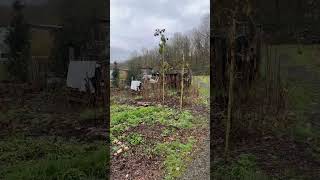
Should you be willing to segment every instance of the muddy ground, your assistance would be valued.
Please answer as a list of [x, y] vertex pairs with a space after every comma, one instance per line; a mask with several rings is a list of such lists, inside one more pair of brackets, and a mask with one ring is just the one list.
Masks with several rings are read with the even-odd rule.
[[[83, 140], [103, 140], [106, 136], [104, 132], [106, 131], [106, 126], [104, 125], [102, 113], [97, 110], [96, 117], [88, 119], [81, 119], [80, 114], [88, 108], [88, 107], [77, 104], [73, 104], [68, 102], [64, 93], [36, 92], [34, 93], [28, 93], [21, 97], [10, 96], [12, 97], [6, 97], [6, 105], [2, 107], [1, 112], [2, 114], [7, 115], [6, 119], [1, 120], [0, 123], [1, 130], [0, 132], [1, 136], [13, 135], [14, 134], [21, 133], [27, 136], [59, 136], [68, 138], [72, 138], [72, 137]], [[91, 109], [98, 109], [98, 107], [94, 107]]]

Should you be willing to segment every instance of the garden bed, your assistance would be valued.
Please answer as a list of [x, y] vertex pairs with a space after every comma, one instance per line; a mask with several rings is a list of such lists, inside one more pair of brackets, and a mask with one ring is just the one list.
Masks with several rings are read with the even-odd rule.
[[208, 129], [206, 113], [201, 115], [191, 110], [195, 107], [189, 107], [182, 111], [166, 106], [156, 105], [145, 107], [138, 106], [133, 103], [127, 104], [121, 104], [114, 103], [111, 107], [111, 139], [113, 142], [111, 149], [112, 158], [111, 161], [111, 179], [174, 179], [181, 176], [196, 155], [195, 152], [199, 146], [203, 146], [204, 139], [208, 137]]

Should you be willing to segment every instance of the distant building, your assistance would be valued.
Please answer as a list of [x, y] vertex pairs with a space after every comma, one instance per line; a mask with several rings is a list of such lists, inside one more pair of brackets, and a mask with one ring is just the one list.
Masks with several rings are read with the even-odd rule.
[[[128, 69], [120, 68], [119, 69], [119, 84], [121, 85], [125, 85], [128, 77]], [[114, 79], [112, 75], [113, 71], [113, 69], [111, 69], [110, 72], [110, 81], [114, 81], [112, 80]]]
[[153, 68], [149, 67], [144, 67], [140, 68], [140, 69], [143, 75], [151, 75], [153, 72]]
[[119, 77], [120, 83], [125, 83], [127, 79], [128, 75], [128, 69], [124, 69], [120, 68], [119, 71]]
[[[47, 75], [48, 67], [48, 62], [50, 54], [53, 44], [53, 36], [50, 32], [63, 28], [58, 26], [46, 25], [39, 25], [29, 24], [31, 32], [31, 37], [30, 41], [31, 43], [31, 47], [30, 52], [32, 57], [31, 62], [28, 67], [30, 71], [29, 76], [30, 80], [44, 81]], [[0, 28], [0, 72], [1, 70], [0, 76], [0, 80], [8, 80], [9, 76], [8, 75], [8, 71], [7, 67], [5, 63], [9, 60], [9, 46], [4, 42], [9, 32], [9, 25], [2, 25]]]

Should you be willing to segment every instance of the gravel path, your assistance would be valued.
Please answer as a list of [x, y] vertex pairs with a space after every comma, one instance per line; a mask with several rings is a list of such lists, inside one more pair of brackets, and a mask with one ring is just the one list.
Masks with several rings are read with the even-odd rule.
[[[198, 149], [195, 153], [197, 154], [194, 160], [190, 163], [185, 172], [179, 180], [209, 180], [210, 178], [210, 143], [209, 132], [208, 134], [202, 145]], [[206, 83], [202, 82], [202, 80], [196, 77], [194, 79], [196, 83], [200, 83], [198, 85], [202, 88], [204, 88], [208, 89], [208, 93], [210, 87], [208, 83]], [[206, 125], [209, 127], [209, 120]], [[208, 119], [209, 119], [209, 114], [207, 118]]]
[[200, 148], [198, 152], [200, 152], [196, 157], [194, 161], [190, 164], [185, 173], [180, 179], [183, 180], [209, 180], [210, 178], [210, 141], [209, 137], [204, 141], [204, 145]]

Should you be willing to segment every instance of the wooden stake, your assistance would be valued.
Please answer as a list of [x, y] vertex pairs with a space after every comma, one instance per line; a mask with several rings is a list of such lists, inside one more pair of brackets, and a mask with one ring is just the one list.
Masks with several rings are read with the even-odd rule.
[[182, 70], [181, 86], [181, 90], [180, 101], [180, 112], [182, 110], [183, 104], [183, 97], [184, 83], [184, 60], [185, 62], [184, 57], [184, 53], [183, 55]]
[[164, 91], [165, 87], [164, 89], [165, 79], [164, 67], [165, 69], [164, 64], [164, 51], [163, 49], [162, 62], [162, 102], [164, 106], [165, 104], [164, 100], [165, 101], [164, 93], [166, 93]]
[[229, 85], [228, 105], [227, 120], [226, 126], [225, 149], [225, 159], [227, 160], [229, 157], [229, 140], [231, 125], [232, 106], [233, 102], [233, 94], [234, 76], [234, 70], [235, 52], [235, 38], [236, 26], [236, 22], [235, 17], [233, 17], [232, 34], [230, 38], [231, 40], [231, 63]]

